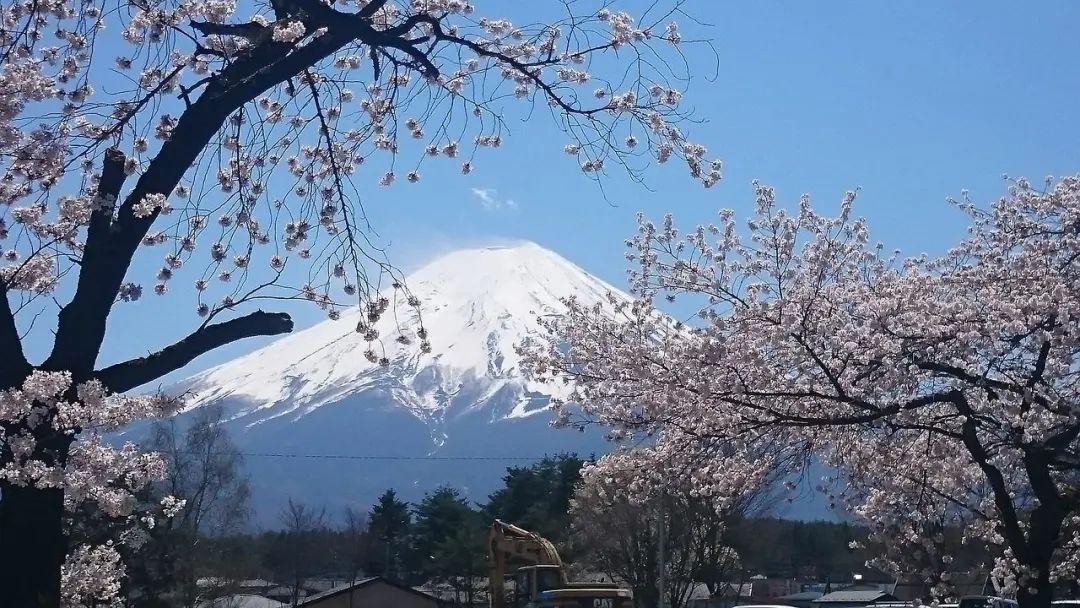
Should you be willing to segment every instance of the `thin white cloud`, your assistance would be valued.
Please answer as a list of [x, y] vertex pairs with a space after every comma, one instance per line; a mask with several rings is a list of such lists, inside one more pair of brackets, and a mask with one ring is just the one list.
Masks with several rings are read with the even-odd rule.
[[474, 188], [470, 188], [473, 194], [478, 200], [484, 209], [490, 211], [496, 211], [504, 209], [515, 210], [519, 207], [517, 203], [514, 199], [503, 199], [499, 197], [496, 189], [490, 188]]
[[490, 209], [496, 205], [497, 201], [495, 198], [496, 191], [493, 189], [479, 188], [471, 188], [472, 193], [478, 198], [482, 206], [487, 209]]

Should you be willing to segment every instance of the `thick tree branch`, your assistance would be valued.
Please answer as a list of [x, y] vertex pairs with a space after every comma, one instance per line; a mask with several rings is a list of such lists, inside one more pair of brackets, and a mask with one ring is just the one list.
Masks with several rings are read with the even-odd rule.
[[1064, 515], [1065, 511], [1062, 504], [1062, 495], [1057, 484], [1051, 474], [1050, 461], [1046, 453], [1039, 449], [1025, 449], [1023, 459], [1024, 466], [1031, 484], [1032, 490], [1039, 501], [1039, 505], [1043, 511], [1051, 511], [1055, 513]]
[[126, 178], [125, 167], [126, 155], [116, 147], [106, 149], [102, 171], [96, 188], [96, 205], [91, 215], [88, 227], [87, 241], [105, 239], [110, 225], [119, 194]]
[[[1062, 430], [1044, 440], [1043, 444], [1049, 451], [1058, 452], [1055, 456], [1061, 457], [1067, 455], [1069, 446], [1080, 436], [1080, 424], [1073, 423], [1068, 425]], [[1066, 452], [1062, 455], [1060, 452]]]
[[966, 416], [962, 429], [964, 445], [985, 476], [994, 496], [994, 502], [1002, 521], [1001, 532], [1009, 546], [1023, 563], [1029, 563], [1028, 549], [1022, 526], [1010, 491], [1002, 473], [990, 460], [990, 456], [978, 436], [977, 427], [973, 417], [974, 413], [962, 394], [954, 402], [960, 412]]
[[387, 4], [387, 0], [372, 0], [358, 12], [358, 16], [363, 19], [370, 18]]
[[100, 380], [113, 392], [123, 392], [150, 382], [183, 367], [199, 356], [219, 347], [245, 338], [263, 335], [277, 335], [291, 332], [294, 324], [288, 314], [257, 311], [245, 316], [203, 327], [177, 342], [153, 354], [106, 367], [93, 375]]
[[1038, 383], [1042, 381], [1045, 371], [1047, 363], [1052, 346], [1052, 341], [1048, 339], [1043, 342], [1037, 356], [1033, 370], [1027, 384], [1028, 389], [1034, 388]]
[[809, 354], [816, 364], [832, 385], [838, 396], [847, 398], [847, 394], [838, 378], [820, 357], [807, 341], [803, 335], [799, 334], [793, 334], [792, 337]]
[[[919, 369], [935, 372], [956, 378], [975, 386], [983, 386], [1022, 395], [1028, 390], [1025, 386], [985, 377], [976, 376], [958, 367], [933, 361], [916, 362]], [[1052, 411], [1052, 405], [1044, 397], [1034, 394], [1029, 396], [1033, 402]]]
[[8, 300], [8, 290], [4, 281], [0, 279], [0, 358], [3, 362], [0, 366], [0, 389], [9, 388], [19, 383], [29, 370], [29, 365], [24, 356], [14, 316]]
[[217, 23], [192, 21], [190, 26], [204, 35], [217, 35], [238, 36], [252, 41], [256, 41], [259, 35], [267, 29], [267, 27], [254, 22], [250, 22], [239, 24], [221, 24]]

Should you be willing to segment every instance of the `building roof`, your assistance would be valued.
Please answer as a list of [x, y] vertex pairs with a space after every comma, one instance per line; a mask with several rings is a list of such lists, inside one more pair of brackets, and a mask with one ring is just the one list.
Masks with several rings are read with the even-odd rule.
[[708, 586], [704, 583], [694, 582], [691, 586], [686, 600], [699, 600], [697, 599], [707, 600], [711, 598], [712, 596]]
[[[454, 603], [459, 596], [461, 590], [471, 587], [475, 601], [486, 602], [489, 596], [489, 577], [449, 577], [438, 581], [430, 580], [414, 589], [441, 600], [445, 603]], [[507, 589], [514, 589], [515, 580], [508, 580], [506, 584]]]
[[272, 587], [276, 585], [271, 581], [263, 579], [247, 579], [235, 581], [227, 578], [209, 577], [202, 577], [197, 580], [196, 584], [200, 587], [208, 587], [226, 585], [233, 585], [238, 588], [253, 588]]
[[313, 592], [321, 592], [341, 587], [349, 584], [351, 580], [341, 577], [335, 578], [308, 578], [303, 581], [303, 586]]
[[262, 596], [244, 594], [236, 594], [218, 598], [198, 604], [199, 608], [280, 608], [286, 605], [282, 603]]
[[818, 591], [803, 591], [805, 592], [794, 593], [776, 598], [777, 600], [798, 601], [812, 601], [821, 598], [824, 594]]
[[326, 598], [374, 584], [378, 583], [382, 583], [399, 589], [431, 600], [438, 605], [444, 604], [439, 598], [408, 586], [397, 583], [382, 577], [371, 577], [365, 579], [359, 580], [354, 583], [334, 588], [327, 591], [309, 596], [300, 601], [301, 606], [315, 603]]
[[[281, 596], [282, 597], [291, 597], [295, 588], [289, 585], [277, 585], [267, 588], [259, 589], [259, 594], [269, 597]], [[298, 593], [300, 598], [307, 596], [310, 592], [302, 585], [299, 586]]]
[[815, 604], [836, 603], [870, 603], [882, 600], [889, 601], [896, 601], [895, 597], [884, 591], [876, 589], [867, 589], [865, 590], [842, 590], [829, 593], [813, 601]]
[[750, 597], [752, 594], [752, 583], [733, 583], [723, 582], [718, 585], [715, 597], [740, 598]]

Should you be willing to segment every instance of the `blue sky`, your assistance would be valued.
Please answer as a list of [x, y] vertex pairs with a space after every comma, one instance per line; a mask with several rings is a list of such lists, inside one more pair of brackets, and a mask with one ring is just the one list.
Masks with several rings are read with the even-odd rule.
[[[793, 205], [805, 191], [823, 208], [834, 209], [846, 189], [862, 187], [857, 212], [870, 218], [874, 238], [908, 253], [938, 252], [963, 235], [963, 218], [943, 201], [966, 187], [977, 201], [989, 201], [1004, 193], [1003, 174], [1036, 178], [1080, 171], [1080, 134], [1076, 125], [1080, 83], [1080, 39], [1074, 27], [1080, 20], [1080, 2], [809, 2], [689, 0], [687, 10], [707, 26], [686, 27], [688, 37], [712, 37], [718, 56], [689, 49], [690, 68], [696, 75], [686, 99], [706, 123], [692, 127], [691, 134], [725, 162], [725, 181], [705, 191], [676, 164], [647, 172], [647, 188], [612, 170], [603, 182], [607, 199], [560, 150], [567, 141], [545, 117], [511, 121], [503, 149], [480, 154], [472, 176], [433, 169], [419, 183], [372, 189], [364, 204], [394, 262], [407, 271], [446, 250], [510, 239], [529, 239], [556, 251], [617, 286], [624, 284], [623, 240], [633, 233], [636, 210], [657, 218], [670, 210], [684, 227], [712, 220], [717, 209], [729, 206], [745, 217], [752, 208], [752, 179], [775, 185], [784, 204]], [[192, 299], [179, 294], [124, 305], [113, 318], [101, 362], [107, 363], [155, 349], [190, 331], [195, 322]], [[186, 369], [188, 374], [266, 343], [256, 338], [201, 358]], [[303, 328], [323, 319], [321, 312], [298, 305], [285, 307]], [[39, 332], [29, 350], [38, 357], [46, 347]], [[501, 2], [477, 3], [498, 8]]]

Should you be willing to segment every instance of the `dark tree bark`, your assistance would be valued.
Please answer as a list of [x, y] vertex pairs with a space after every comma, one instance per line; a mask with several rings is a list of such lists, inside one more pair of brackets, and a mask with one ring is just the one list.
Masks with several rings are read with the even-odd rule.
[[59, 489], [40, 489], [15, 486], [5, 483], [0, 485], [0, 576], [0, 594], [3, 598], [2, 605], [8, 608], [33, 608], [58, 606], [60, 599], [60, 569], [66, 553], [66, 541], [59, 525], [63, 515], [63, 492]]
[[1025, 467], [1032, 484], [1032, 489], [1038, 501], [1031, 514], [1024, 551], [1016, 553], [1022, 563], [1036, 570], [1038, 574], [1033, 584], [1021, 587], [1017, 592], [1017, 600], [1022, 608], [1049, 608], [1053, 599], [1054, 583], [1051, 582], [1049, 574], [1053, 561], [1055, 547], [1059, 544], [1064, 522], [1068, 514], [1066, 500], [1051, 477], [1047, 460], [1042, 452], [1030, 452], [1024, 456]]
[[[61, 528], [55, 524], [63, 514], [63, 494], [59, 489], [37, 490], [0, 482], [0, 594], [4, 595], [4, 606], [21, 607], [53, 606], [59, 604], [60, 568], [66, 548]], [[30, 368], [23, 354], [19, 336], [8, 298], [6, 285], [0, 280], [0, 391], [21, 385]], [[0, 463], [4, 457], [4, 446], [0, 445]]]
[[24, 356], [18, 331], [8, 298], [8, 289], [4, 281], [0, 279], [0, 358], [0, 391], [19, 385], [29, 371], [29, 365]]

